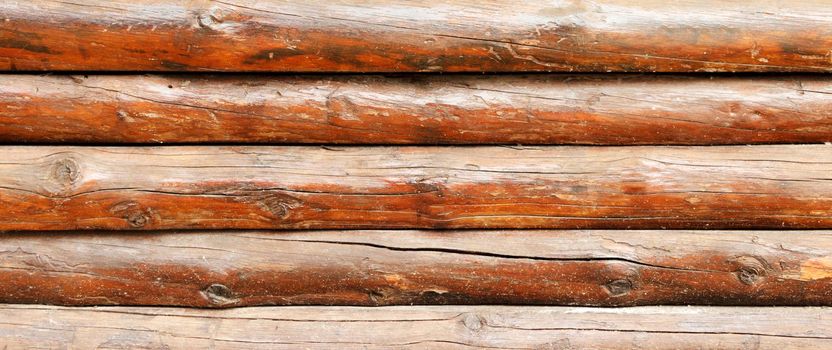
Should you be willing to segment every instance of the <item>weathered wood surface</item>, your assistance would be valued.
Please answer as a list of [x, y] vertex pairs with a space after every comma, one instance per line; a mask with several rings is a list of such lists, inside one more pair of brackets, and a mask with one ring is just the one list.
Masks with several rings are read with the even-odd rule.
[[832, 311], [827, 308], [653, 307], [639, 307], [628, 309], [557, 307], [468, 306], [359, 308], [351, 307], [265, 307], [222, 310], [122, 307], [76, 308], [27, 305], [1, 305], [0, 310], [0, 341], [10, 350], [36, 348], [120, 349], [129, 348], [154, 349], [273, 349], [278, 348], [337, 349], [466, 349], [470, 348], [577, 349], [822, 349], [832, 347]]
[[825, 0], [793, 1], [730, 1], [696, 0], [683, 2], [610, 0], [600, 2], [576, 1], [383, 1], [352, 0], [335, 2], [317, 1], [176, 1], [172, 0], [130, 1], [126, 0], [73, 2], [37, 0], [0, 3], [0, 70], [233, 71], [317, 71], [336, 72], [473, 71], [640, 71], [644, 72], [715, 71], [804, 71], [825, 72], [832, 69], [832, 11]]
[[205, 146], [141, 147], [0, 146], [0, 230], [145, 229], [374, 228], [832, 228], [832, 145], [780, 145], [776, 146], [642, 147], [355, 147], [268, 146], [234, 147]]
[[0, 142], [147, 143], [184, 143], [229, 142], [244, 143], [457, 144], [514, 143], [531, 144], [695, 144], [810, 143], [832, 141], [832, 79], [806, 76], [737, 78], [613, 76], [473, 76], [386, 78], [382, 77], [188, 76], [52, 76], [0, 75]]
[[0, 242], [0, 303], [79, 305], [143, 305], [205, 307], [273, 305], [362, 305], [481, 304], [593, 305], [607, 306], [680, 304], [725, 305], [832, 305], [832, 232], [805, 231], [624, 231], [365, 231], [259, 232], [175, 232], [136, 234], [95, 232], [68, 234], [30, 233], [6, 234]]

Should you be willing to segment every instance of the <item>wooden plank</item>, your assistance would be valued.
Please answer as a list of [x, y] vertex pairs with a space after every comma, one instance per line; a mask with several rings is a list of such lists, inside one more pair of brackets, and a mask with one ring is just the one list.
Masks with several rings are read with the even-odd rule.
[[0, 3], [0, 70], [225, 71], [413, 72], [418, 71], [552, 71], [727, 72], [800, 71], [826, 72], [832, 69], [832, 13], [825, 0], [791, 1], [761, 0], [756, 2], [701, 0], [679, 2], [610, 0], [599, 2], [570, 2], [489, 0], [485, 1], [383, 1], [352, 0], [335, 2], [274, 0], [194, 1], [155, 0], [151, 1], [97, 0], [78, 2], [37, 0]]
[[387, 78], [383, 77], [187, 76], [56, 76], [0, 75], [0, 142], [81, 143], [188, 143], [223, 142], [246, 143], [448, 144], [603, 144], [607, 145], [672, 144], [820, 143], [832, 140], [832, 84], [828, 78], [803, 76], [726, 78], [655, 76], [466, 76]]
[[403, 349], [523, 348], [544, 349], [600, 348], [607, 349], [700, 349], [707, 348], [750, 349], [818, 349], [832, 346], [829, 331], [832, 327], [832, 312], [827, 308], [650, 307], [639, 307], [626, 309], [554, 307], [468, 306], [363, 308], [347, 307], [266, 307], [223, 310], [121, 307], [79, 308], [26, 305], [3, 305], [0, 310], [0, 339], [10, 350], [34, 348], [109, 348], [176, 349], [210, 348], [215, 349], [273, 349], [277, 348], [332, 349]]
[[621, 231], [397, 231], [227, 232], [170, 232], [133, 235], [101, 232], [50, 234], [40, 232], [7, 234], [0, 241], [0, 303], [79, 305], [138, 305], [216, 307], [271, 305], [358, 305], [481, 304], [594, 305], [603, 306], [685, 304], [716, 305], [832, 305], [832, 233], [813, 231]]
[[126, 147], [0, 146], [0, 230], [149, 229], [209, 228], [213, 229], [410, 228], [832, 228], [832, 186], [828, 180], [832, 165], [832, 147], [825, 145], [784, 145], [772, 146], [660, 147], [549, 147], [527, 148], [497, 147], [229, 147], [207, 146], [159, 147]]

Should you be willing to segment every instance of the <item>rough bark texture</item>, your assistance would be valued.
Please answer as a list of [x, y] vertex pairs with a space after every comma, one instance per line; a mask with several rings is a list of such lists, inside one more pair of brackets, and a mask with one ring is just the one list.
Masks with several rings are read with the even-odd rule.
[[832, 141], [832, 79], [806, 76], [740, 78], [613, 76], [472, 76], [385, 78], [379, 76], [327, 77], [243, 76], [56, 76], [0, 75], [0, 142], [147, 143], [244, 143], [459, 144], [517, 143], [528, 144], [700, 144], [815, 143]]
[[602, 309], [555, 307], [465, 306], [360, 308], [288, 307], [278, 308], [268, 307], [215, 310], [119, 307], [75, 308], [40, 306], [3, 305], [0, 309], [0, 340], [8, 350], [38, 348], [119, 349], [131, 348], [150, 349], [273, 349], [277, 348], [332, 349], [375, 349], [379, 348], [434, 349], [502, 348], [521, 349], [711, 349], [820, 349], [832, 346], [828, 330], [832, 328], [832, 312], [825, 308], [656, 307], [640, 307], [629, 309]]
[[454, 231], [437, 232], [399, 231], [235, 232], [172, 232], [135, 235], [99, 232], [67, 234], [32, 233], [6, 234], [0, 242], [0, 303], [17, 303], [76, 305], [145, 305], [203, 307], [223, 307], [265, 305], [358, 305], [483, 304], [595, 305], [605, 306], [681, 304], [734, 305], [832, 305], [832, 233], [811, 231]]
[[611, 0], [602, 2], [576, 1], [402, 1], [255, 1], [98, 0], [78, 2], [37, 0], [0, 3], [0, 70], [231, 71], [319, 71], [334, 72], [473, 71], [664, 71], [805, 71], [826, 72], [832, 68], [832, 13], [826, 1], [736, 1], [697, 0], [684, 2]]
[[825, 145], [786, 145], [776, 146], [666, 147], [549, 147], [527, 148], [495, 147], [135, 147], [0, 147], [0, 230], [143, 229], [211, 228], [216, 229], [296, 228], [832, 228], [832, 186], [828, 178], [832, 167], [832, 147]]

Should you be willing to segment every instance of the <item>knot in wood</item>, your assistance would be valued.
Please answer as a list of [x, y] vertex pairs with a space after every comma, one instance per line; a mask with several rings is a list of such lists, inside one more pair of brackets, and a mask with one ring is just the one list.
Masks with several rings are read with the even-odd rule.
[[140, 204], [134, 201], [123, 201], [125, 202], [120, 202], [112, 206], [109, 211], [115, 215], [122, 217], [128, 224], [131, 228], [141, 228], [147, 225], [151, 219], [150, 214], [151, 210], [142, 208]]
[[123, 110], [119, 110], [115, 113], [119, 121], [126, 122], [133, 122], [134, 120], [130, 115], [129, 113]]
[[52, 178], [63, 185], [70, 185], [74, 184], [79, 177], [79, 166], [73, 159], [69, 158], [65, 158], [59, 160], [54, 163], [51, 169], [51, 174]]
[[221, 23], [224, 21], [224, 16], [222, 12], [219, 8], [214, 7], [204, 12], [197, 15], [197, 22], [200, 27], [205, 28], [211, 28], [213, 25]]
[[627, 279], [618, 279], [620, 280], [615, 280], [608, 283], [604, 285], [605, 290], [610, 294], [610, 296], [616, 297], [625, 295], [629, 293], [633, 288], [633, 282]]
[[383, 300], [387, 297], [385, 291], [381, 290], [373, 290], [368, 293], [368, 297], [370, 301], [371, 301], [373, 305], [381, 305]]
[[236, 302], [239, 300], [234, 297], [232, 290], [228, 287], [222, 284], [214, 283], [205, 288], [200, 293], [213, 304], [220, 305], [224, 305]]
[[758, 258], [749, 256], [742, 256], [735, 259], [736, 262], [740, 265], [736, 272], [736, 275], [740, 282], [747, 285], [752, 285], [758, 283], [767, 273], [766, 265], [764, 261]]
[[296, 198], [288, 195], [276, 193], [272, 193], [258, 198], [258, 202], [261, 207], [280, 219], [286, 219], [289, 215], [291, 210], [300, 206], [302, 202]]
[[469, 313], [464, 316], [462, 320], [463, 325], [468, 329], [472, 331], [478, 331], [482, 329], [484, 325], [484, 321], [480, 317], [475, 314]]
[[127, 215], [125, 219], [131, 227], [138, 228], [142, 227], [146, 225], [149, 219], [144, 213], [138, 212], [132, 212]]

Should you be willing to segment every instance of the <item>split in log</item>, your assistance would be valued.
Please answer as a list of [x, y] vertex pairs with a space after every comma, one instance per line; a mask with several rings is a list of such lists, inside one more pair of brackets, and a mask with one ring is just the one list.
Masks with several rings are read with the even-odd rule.
[[680, 2], [611, 0], [601, 2], [575, 1], [415, 1], [395, 0], [379, 2], [356, 0], [334, 2], [318, 1], [173, 1], [90, 0], [79, 3], [62, 1], [34, 0], [0, 3], [0, 70], [217, 71], [314, 71], [329, 72], [544, 71], [735, 72], [805, 71], [824, 72], [832, 71], [832, 14], [826, 1], [732, 1], [700, 0]]
[[601, 145], [680, 144], [821, 143], [832, 140], [832, 80], [820, 77], [723, 78], [616, 76], [507, 76], [473, 77], [468, 76], [395, 78], [371, 77], [152, 76], [50, 76], [0, 75], [0, 143], [276, 143], [411, 144], [584, 144]]
[[622, 231], [370, 231], [254, 232], [174, 232], [134, 234], [96, 232], [52, 234], [39, 232], [6, 234], [0, 242], [0, 303], [78, 305], [153, 305], [158, 306], [223, 307], [269, 305], [347, 305], [482, 304], [587, 305], [609, 306], [683, 304], [718, 305], [832, 305], [832, 233], [813, 231]]
[[1, 305], [0, 310], [0, 340], [9, 350], [35, 348], [122, 349], [188, 349], [201, 348], [224, 349], [383, 349], [468, 349], [472, 348], [551, 349], [695, 349], [711, 348], [742, 349], [822, 349], [832, 347], [832, 311], [826, 308], [672, 307], [639, 307], [627, 309], [558, 307], [469, 306], [359, 308], [353, 307], [265, 307], [216, 310], [133, 307], [74, 308], [30, 305]]
[[0, 146], [0, 230], [155, 229], [228, 229], [453, 228], [754, 228], [775, 229], [798, 228], [832, 228], [832, 146], [824, 145], [673, 147], [551, 147], [525, 148], [499, 147], [222, 147], [214, 146], [124, 147]]

